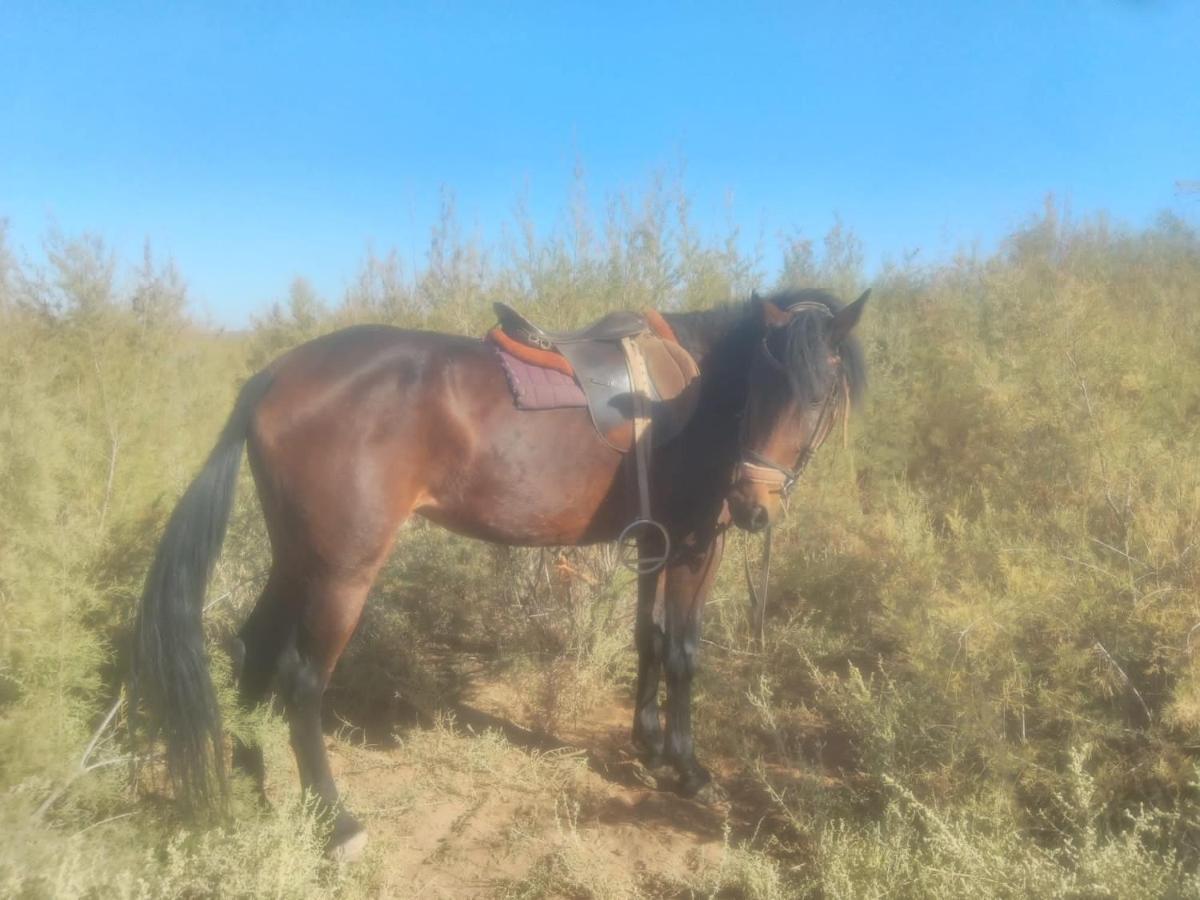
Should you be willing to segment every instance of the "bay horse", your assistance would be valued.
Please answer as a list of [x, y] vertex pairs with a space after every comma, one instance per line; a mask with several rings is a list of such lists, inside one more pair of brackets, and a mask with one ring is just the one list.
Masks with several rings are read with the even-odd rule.
[[[208, 670], [201, 623], [205, 589], [225, 534], [244, 445], [265, 516], [273, 562], [260, 598], [238, 633], [237, 685], [241, 704], [263, 703], [274, 684], [284, 704], [302, 785], [333, 817], [328, 849], [351, 856], [365, 844], [366, 830], [340, 803], [322, 738], [322, 696], [402, 523], [414, 512], [459, 534], [514, 546], [581, 545], [611, 541], [637, 516], [636, 492], [629, 490], [633, 453], [621, 455], [602, 440], [584, 409], [518, 411], [494, 349], [479, 339], [365, 324], [325, 335], [286, 352], [246, 382], [211, 455], [170, 516], [145, 585], [135, 633], [134, 683], [162, 728], [171, 780], [180, 799], [210, 803], [225, 793], [220, 712]], [[699, 312], [668, 313], [663, 317], [699, 367], [699, 397], [683, 433], [652, 452], [653, 513], [668, 532], [672, 552], [662, 570], [639, 576], [635, 632], [638, 666], [632, 740], [648, 766], [672, 765], [681, 795], [694, 796], [711, 778], [696, 759], [691, 732], [691, 684], [697, 664], [703, 604], [721, 559], [727, 524], [754, 532], [770, 526], [808, 458], [865, 385], [864, 357], [852, 334], [869, 294], [845, 306], [827, 291], [795, 290]], [[235, 741], [233, 761], [263, 785], [263, 751]], [[657, 705], [662, 674], [667, 686], [665, 729]]]

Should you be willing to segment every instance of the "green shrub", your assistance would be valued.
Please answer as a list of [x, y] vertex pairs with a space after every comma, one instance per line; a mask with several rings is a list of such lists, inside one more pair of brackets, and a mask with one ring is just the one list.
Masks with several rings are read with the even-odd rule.
[[[735, 835], [724, 875], [671, 890], [741, 895], [1130, 896], [1196, 892], [1196, 734], [1200, 724], [1200, 550], [1200, 303], [1200, 238], [1172, 217], [1135, 233], [1097, 221], [1064, 225], [1052, 205], [991, 256], [963, 255], [941, 265], [885, 267], [862, 327], [873, 384], [844, 449], [829, 444], [794, 497], [790, 519], [778, 530], [767, 641], [760, 654], [749, 639], [742, 555], [758, 545], [735, 535], [711, 599], [696, 704], [699, 747], [759, 786], [773, 811], [755, 840]], [[106, 723], [127, 668], [124, 641], [161, 524], [214, 440], [243, 378], [281, 351], [307, 338], [359, 320], [482, 334], [499, 299], [566, 327], [617, 307], [695, 308], [743, 296], [763, 281], [760, 247], [746, 254], [738, 232], [708, 239], [694, 227], [683, 191], [658, 182], [639, 199], [618, 198], [598, 223], [577, 195], [568, 228], [542, 237], [523, 219], [511, 244], [489, 249], [461, 236], [449, 198], [421, 271], [403, 272], [395, 256], [369, 256], [340, 304], [317, 297], [302, 280], [246, 334], [223, 334], [189, 320], [181, 276], [149, 256], [127, 273], [99, 240], [51, 238], [45, 270], [17, 263], [0, 240], [0, 672], [0, 808], [6, 833], [0, 873], [7, 894], [201, 894], [215, 879], [247, 894], [362, 889], [328, 870], [315, 848], [319, 825], [295, 808], [218, 827], [182, 822], [156, 792], [151, 763], [139, 797], [129, 793], [124, 711]], [[407, 527], [333, 684], [331, 725], [385, 740], [408, 707], [428, 716], [463, 695], [468, 673], [453, 661], [463, 652], [520, 686], [530, 720], [550, 731], [583, 715], [605, 688], [631, 684], [633, 588], [606, 550], [538, 551], [488, 548], [419, 523]], [[280, 766], [287, 757], [283, 726], [272, 715], [242, 716], [234, 708], [221, 646], [255, 601], [269, 557], [260, 511], [246, 480], [211, 592], [207, 623], [231, 730], [263, 735]], [[784, 242], [781, 284], [824, 284], [850, 295], [864, 284], [861, 247], [840, 224], [818, 251], [800, 236]], [[250, 864], [281, 852], [294, 861], [285, 871]], [[539, 884], [562, 884], [564, 868], [555, 856]]]

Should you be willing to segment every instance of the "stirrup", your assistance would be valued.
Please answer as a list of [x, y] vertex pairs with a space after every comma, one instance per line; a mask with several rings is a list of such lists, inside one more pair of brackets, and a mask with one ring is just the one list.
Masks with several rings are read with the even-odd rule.
[[[656, 573], [664, 567], [670, 556], [671, 542], [665, 527], [657, 521], [646, 518], [638, 518], [623, 529], [618, 538], [618, 561], [627, 569], [639, 575], [647, 575]], [[662, 555], [642, 558], [637, 538], [639, 529], [647, 529], [656, 530], [662, 537], [664, 548]]]

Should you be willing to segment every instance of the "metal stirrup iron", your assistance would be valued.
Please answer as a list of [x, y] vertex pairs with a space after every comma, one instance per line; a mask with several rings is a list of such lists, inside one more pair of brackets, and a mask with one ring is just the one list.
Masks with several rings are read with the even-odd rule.
[[[624, 528], [618, 538], [618, 554], [620, 562], [628, 569], [640, 575], [654, 574], [664, 567], [670, 555], [671, 543], [665, 527], [651, 517], [649, 479], [650, 447], [650, 381], [644, 358], [633, 336], [621, 340], [630, 372], [633, 406], [633, 439], [639, 499], [639, 517]], [[654, 530], [661, 536], [663, 547], [661, 555], [641, 557], [639, 539], [647, 536]]]

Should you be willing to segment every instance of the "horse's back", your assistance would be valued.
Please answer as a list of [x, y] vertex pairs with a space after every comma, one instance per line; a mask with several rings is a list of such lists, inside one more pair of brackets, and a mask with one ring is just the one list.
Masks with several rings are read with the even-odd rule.
[[[436, 332], [404, 329], [386, 325], [356, 325], [320, 336], [283, 353], [268, 366], [274, 383], [260, 405], [258, 423], [266, 433], [272, 421], [296, 425], [306, 415], [319, 415], [324, 403], [335, 402], [342, 416], [348, 409], [382, 400], [381, 394], [409, 395], [443, 376], [448, 363], [480, 370], [485, 374], [500, 374], [481, 340]], [[393, 395], [393, 402], [404, 399]]]

